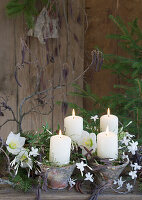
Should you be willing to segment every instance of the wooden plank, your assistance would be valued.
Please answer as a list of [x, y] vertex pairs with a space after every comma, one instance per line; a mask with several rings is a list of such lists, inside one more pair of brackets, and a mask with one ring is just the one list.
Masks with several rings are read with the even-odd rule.
[[[32, 63], [30, 64], [25, 66], [19, 73], [19, 80], [21, 81], [22, 87], [23, 88], [18, 88], [18, 100], [19, 106], [23, 99], [28, 96], [35, 92], [36, 85], [37, 81], [37, 74], [40, 74], [40, 70], [42, 67], [42, 72], [41, 79], [39, 85], [38, 91], [41, 91], [46, 89], [51, 86], [51, 80], [53, 76], [51, 62], [48, 66], [47, 64], [46, 55], [46, 50], [45, 45], [41, 44], [40, 43], [37, 38], [29, 37], [28, 36], [27, 44], [30, 51], [31, 52], [26, 54], [27, 59]], [[24, 104], [23, 108], [23, 112], [27, 112], [29, 110], [33, 107], [40, 104], [40, 106], [36, 110], [39, 112], [31, 112], [27, 115], [25, 117], [22, 123], [22, 126], [24, 131], [33, 130], [37, 131], [41, 129], [42, 125], [48, 122], [48, 123], [51, 128], [52, 124], [52, 113], [48, 116], [39, 114], [40, 113], [48, 113], [48, 112], [50, 108], [50, 103], [49, 101], [49, 105], [42, 105], [38, 102], [38, 96], [36, 95]], [[21, 51], [21, 46], [17, 46], [17, 52]], [[21, 26], [21, 34], [22, 36], [23, 29]], [[49, 49], [52, 45], [49, 44]], [[38, 62], [38, 66], [37, 68], [37, 64], [36, 59]], [[50, 93], [49, 91], [49, 95], [50, 97]]]
[[[48, 188], [48, 191], [46, 193], [44, 192], [41, 193], [41, 200], [47, 200], [45, 199], [56, 200], [89, 200], [90, 196], [90, 194], [84, 193], [86, 194], [81, 194], [73, 190], [67, 191], [69, 190], [49, 190]], [[34, 200], [36, 196], [34, 192], [27, 193], [17, 192], [10, 189], [11, 190], [0, 190], [0, 200], [6, 199], [7, 200]], [[119, 199], [126, 200], [141, 200], [142, 195], [141, 193], [125, 194], [107, 193], [102, 193], [98, 198], [98, 200], [121, 200]]]
[[[16, 102], [16, 83], [14, 78], [15, 62], [15, 53], [14, 34], [14, 20], [9, 19], [7, 15], [6, 14], [6, 6], [9, 1], [7, 0], [1, 0], [0, 7], [0, 22], [1, 20], [0, 27], [0, 46], [1, 44], [0, 53], [0, 72], [1, 70], [0, 77], [0, 96], [3, 96], [9, 98], [8, 105], [13, 108], [13, 109], [15, 113], [17, 109]], [[16, 123], [12, 122], [8, 122], [5, 126], [0, 129], [0, 136], [4, 138], [6, 138], [10, 131], [15, 131], [16, 129]], [[8, 110], [3, 118], [0, 115], [0, 124], [2, 124], [5, 120], [13, 118], [11, 114]], [[2, 100], [1, 98], [0, 101]]]
[[[116, 27], [108, 17], [111, 13], [114, 17], [116, 15], [116, 11], [117, 1], [109, 0], [107, 2], [107, 4], [105, 0], [96, 1], [98, 0], [86, 0], [86, 10], [88, 18], [88, 29], [85, 36], [85, 66], [91, 62], [91, 57], [90, 53], [95, 47], [99, 47], [103, 52], [109, 54], [109, 53], [114, 54], [118, 53], [117, 52], [117, 42], [106, 38], [106, 35], [108, 35], [112, 33], [115, 33], [117, 29]], [[86, 73], [85, 80], [90, 86], [93, 93], [100, 96], [108, 95], [111, 93], [109, 92], [114, 92], [113, 85], [117, 83], [118, 82], [118, 78], [116, 75], [112, 74], [110, 70], [106, 70], [103, 69], [102, 68], [100, 72], [96, 72], [92, 70], [91, 70]], [[84, 99], [84, 107], [90, 110], [93, 108], [92, 102], [87, 100], [88, 99]]]
[[[26, 64], [22, 67], [21, 65], [20, 68], [17, 72], [18, 82], [20, 83], [21, 87], [17, 84], [17, 105], [18, 109], [17, 114], [19, 119], [20, 115], [19, 113], [20, 111], [20, 106], [23, 99], [29, 95], [30, 95], [30, 76], [29, 72], [30, 68], [30, 65]], [[16, 59], [16, 65], [21, 64], [22, 60], [22, 48], [23, 48], [22, 44], [22, 40], [26, 39], [25, 38], [25, 34], [26, 26], [23, 15], [20, 17], [16, 17], [15, 22], [15, 43], [16, 49], [15, 53]], [[22, 123], [22, 127], [23, 131], [27, 130], [25, 131], [31, 130], [31, 116], [29, 115], [25, 117], [24, 116]], [[22, 111], [23, 113], [27, 111], [27, 110], [32, 106], [27, 103], [23, 106]], [[29, 59], [29, 53], [26, 53], [25, 56], [25, 60], [28, 61]], [[29, 40], [27, 40], [27, 45], [29, 45]]]
[[[58, 9], [57, 10], [58, 16], [59, 14], [60, 21], [59, 25], [58, 30], [59, 37], [53, 41], [53, 46], [55, 58], [54, 69], [54, 79], [53, 77], [54, 82], [54, 86], [58, 85], [59, 84], [66, 84], [66, 81], [64, 81], [63, 76], [63, 69], [66, 65], [67, 67], [67, 50], [68, 52], [67, 38], [66, 23], [65, 16], [63, 15], [67, 15], [67, 0], [59, 0], [57, 4]], [[66, 101], [66, 88], [62, 87], [61, 88], [54, 90], [54, 103], [55, 105], [53, 115], [53, 126], [54, 130], [56, 130], [58, 125], [60, 125], [60, 128], [63, 130], [64, 115], [62, 111], [61, 105], [57, 105], [56, 102], [59, 101]], [[57, 50], [57, 57], [55, 54], [55, 47]]]
[[[70, 71], [69, 75], [68, 82], [75, 80], [77, 81], [73, 82], [77, 84], [82, 88], [83, 88], [83, 75], [81, 76], [79, 76], [83, 73], [84, 69], [84, 29], [85, 9], [85, 1], [83, 0], [79, 0], [77, 1], [73, 0], [69, 0], [68, 3], [68, 14], [69, 34], [69, 42], [68, 53], [69, 71]], [[81, 107], [83, 106], [83, 102], [82, 98], [74, 96], [70, 96], [69, 93], [71, 92], [75, 92], [75, 88], [73, 88], [71, 84], [67, 88], [67, 99], [68, 101], [76, 104]], [[69, 111], [68, 114], [71, 114], [71, 111]]]
[[[56, 48], [59, 43], [60, 45], [60, 53], [59, 57], [56, 57], [54, 67], [54, 85], [57, 85], [59, 81], [59, 78], [61, 78], [61, 85], [64, 84], [68, 85], [64, 89], [63, 87], [59, 90], [54, 91], [54, 102], [59, 101], [76, 103], [80, 106], [82, 106], [82, 99], [78, 97], [74, 97], [68, 94], [72, 91], [74, 91], [74, 89], [71, 84], [75, 78], [79, 76], [83, 71], [84, 59], [84, 10], [83, 12], [84, 6], [84, 1], [82, 0], [74, 1], [76, 0], [69, 0], [67, 1], [60, 1], [59, 5], [60, 9], [59, 11], [62, 19], [61, 29], [59, 33], [59, 38], [54, 42], [56, 43], [54, 48]], [[58, 124], [58, 122], [63, 130], [63, 126], [64, 116], [65, 118], [64, 112], [62, 112], [61, 106], [55, 105], [55, 109], [53, 114], [54, 116], [54, 128], [55, 130]], [[65, 68], [68, 72], [67, 80], [66, 81], [63, 77], [63, 71]], [[77, 83], [82, 87], [83, 85], [83, 77], [76, 82]], [[71, 109], [67, 109], [67, 111], [66, 115], [71, 115]], [[79, 17], [80, 21], [78, 22], [77, 20]]]
[[[40, 44], [37, 38], [30, 38], [30, 48], [35, 58], [37, 58], [39, 63], [39, 67], [37, 68], [35, 64], [31, 64], [29, 73], [30, 75], [30, 81], [29, 79], [30, 84], [29, 85], [30, 89], [30, 93], [34, 92], [35, 90], [36, 83], [37, 79], [37, 74], [41, 72], [40, 71], [42, 68], [41, 77], [41, 78], [39, 86], [39, 91], [42, 91], [51, 87], [51, 85], [53, 74], [53, 64], [51, 63], [47, 64], [46, 55], [46, 49], [44, 44]], [[42, 115], [38, 113], [31, 113], [31, 129], [36, 130], [38, 130], [43, 124], [45, 125], [48, 121], [48, 125], [52, 128], [52, 113], [49, 115]], [[30, 102], [31, 106], [34, 106], [40, 104], [39, 108], [37, 110], [42, 113], [48, 113], [50, 110], [51, 102], [51, 98], [45, 100], [49, 101], [47, 105], [43, 105], [39, 103], [37, 99], [38, 97], [39, 96], [35, 96]], [[48, 44], [49, 48], [49, 52], [51, 47], [52, 50], [52, 44], [49, 40]], [[48, 96], [51, 97], [51, 91], [52, 93], [51, 89], [48, 93]], [[39, 97], [42, 97], [46, 94], [43, 95]]]

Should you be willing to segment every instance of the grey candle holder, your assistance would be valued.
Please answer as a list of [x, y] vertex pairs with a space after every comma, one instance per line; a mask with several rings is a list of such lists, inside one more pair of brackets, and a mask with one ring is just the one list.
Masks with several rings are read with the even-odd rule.
[[75, 168], [76, 164], [72, 164], [65, 166], [61, 167], [42, 165], [40, 166], [43, 173], [44, 172], [46, 177], [47, 174], [47, 186], [52, 189], [63, 189], [67, 187], [68, 185], [68, 181], [70, 178]]

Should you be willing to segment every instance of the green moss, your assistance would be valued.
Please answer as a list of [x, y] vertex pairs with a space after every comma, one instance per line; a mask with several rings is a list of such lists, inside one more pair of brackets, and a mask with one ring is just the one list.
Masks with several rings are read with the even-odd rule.
[[21, 191], [27, 192], [31, 190], [36, 184], [37, 186], [37, 180], [35, 178], [29, 177], [27, 175], [27, 171], [24, 169], [19, 168], [18, 173], [14, 178], [10, 177], [9, 178], [10, 181], [14, 183], [14, 188], [18, 190], [23, 190]]

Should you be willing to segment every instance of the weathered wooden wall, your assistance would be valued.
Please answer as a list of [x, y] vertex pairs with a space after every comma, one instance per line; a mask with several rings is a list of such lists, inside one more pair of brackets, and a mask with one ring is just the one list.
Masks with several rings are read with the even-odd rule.
[[[138, 17], [141, 24], [142, 9], [141, 11], [142, 5], [142, 1], [140, 0], [87, 0], [85, 1], [86, 5], [86, 11], [88, 18], [88, 29], [85, 35], [85, 65], [90, 62], [90, 56], [89, 59], [86, 55], [86, 54], [96, 47], [98, 47], [103, 50], [104, 53], [109, 54], [109, 53], [114, 54], [124, 55], [122, 51], [119, 48], [116, 41], [109, 39], [106, 38], [106, 35], [108, 35], [112, 33], [117, 33], [117, 28], [114, 24], [109, 18], [110, 14], [114, 16], [114, 17], [119, 15], [124, 21], [126, 23], [127, 23]], [[115, 84], [121, 83], [119, 77], [111, 73], [111, 71], [102, 69], [100, 72], [94, 72], [90, 71], [86, 73], [85, 79], [88, 84], [90, 84], [92, 91], [96, 94], [100, 96], [107, 95], [111, 94], [110, 93], [115, 91], [113, 87], [114, 83]], [[85, 99], [84, 102], [84, 107], [91, 110], [93, 106], [89, 101]]]
[[[40, 66], [44, 66], [42, 74], [42, 78], [40, 84], [40, 90], [43, 90], [48, 87], [57, 85], [59, 81], [63, 68], [63, 63], [67, 63], [67, 67], [69, 71], [69, 75], [67, 79], [67, 83], [69, 83], [75, 78], [83, 71], [84, 53], [84, 27], [83, 16], [84, 0], [59, 0], [59, 5], [60, 13], [62, 17], [61, 28], [59, 31], [59, 39], [48, 39], [49, 53], [51, 55], [53, 55], [55, 62], [50, 62], [47, 66], [46, 56], [47, 52], [46, 51], [45, 45], [40, 44], [36, 38], [28, 37], [27, 42], [31, 50], [33, 55], [39, 59]], [[23, 38], [25, 34], [25, 22], [22, 16], [13, 19], [9, 18], [6, 14], [5, 8], [8, 0], [1, 0], [0, 7], [0, 72], [0, 96], [4, 96], [9, 98], [8, 104], [14, 109], [14, 111], [18, 116], [19, 107], [22, 100], [27, 96], [31, 94], [34, 90], [36, 77], [37, 73], [37, 69], [34, 64], [25, 65], [25, 67], [18, 71], [18, 79], [21, 83], [22, 87], [17, 86], [14, 76], [15, 67], [17, 63], [21, 61], [21, 51], [20, 38]], [[81, 106], [83, 101], [79, 98], [73, 97], [67, 94], [74, 89], [70, 86], [67, 87], [56, 90], [50, 90], [54, 98], [49, 101], [54, 104], [54, 112], [48, 116], [44, 115], [40, 115], [36, 113], [32, 113], [24, 117], [23, 124], [22, 123], [23, 130], [30, 130], [32, 129], [37, 130], [43, 124], [48, 122], [51, 128], [56, 129], [59, 123], [63, 129], [63, 123], [64, 115], [61, 110], [61, 106], [56, 105], [56, 101], [64, 101], [75, 102]], [[10, 122], [0, 129], [0, 136], [5, 137], [8, 135], [9, 131], [16, 131], [17, 127], [16, 122]], [[37, 103], [34, 97], [33, 101], [27, 101], [22, 110], [27, 112], [31, 107]], [[0, 125], [6, 120], [6, 118], [10, 119], [12, 117], [8, 110], [4, 117], [0, 117]], [[55, 55], [55, 49], [60, 43], [60, 57]], [[41, 112], [47, 112], [51, 106], [47, 105], [42, 107]], [[77, 17], [80, 16], [81, 24], [77, 22]], [[82, 87], [83, 82], [81, 78], [78, 82]], [[64, 16], [64, 13], [67, 17], [68, 25], [66, 23]], [[71, 109], [68, 109], [67, 114], [71, 113]], [[65, 6], [65, 14], [63, 8], [63, 3]], [[31, 55], [25, 55], [28, 57]], [[67, 30], [67, 26], [68, 26], [68, 33]]]
[[[114, 16], [120, 15], [126, 23], [137, 17], [141, 19], [142, 0], [136, 0], [85, 0], [86, 11], [88, 18], [88, 29], [84, 36], [83, 26], [78, 25], [76, 19], [84, 6], [84, 0], [60, 0], [61, 9], [60, 11], [63, 15], [63, 2], [65, 2], [68, 22], [70, 31], [67, 36], [65, 19], [62, 20], [62, 27], [60, 31], [60, 36], [58, 40], [54, 39], [49, 39], [49, 51], [53, 53], [58, 43], [61, 44], [60, 56], [63, 63], [67, 62], [70, 73], [68, 79], [69, 82], [83, 71], [83, 63], [85, 67], [90, 62], [91, 56], [86, 56], [86, 54], [89, 55], [92, 50], [96, 46], [100, 47], [105, 53], [114, 53], [116, 54], [121, 53], [116, 41], [109, 40], [104, 37], [108, 34], [117, 32], [117, 28], [108, 17], [111, 13]], [[36, 78], [36, 70], [34, 65], [28, 65], [18, 72], [18, 78], [22, 86], [21, 88], [17, 86], [14, 77], [14, 72], [16, 64], [20, 61], [21, 53], [20, 38], [24, 36], [25, 32], [25, 23], [23, 17], [19, 17], [11, 20], [6, 14], [5, 9], [8, 0], [1, 0], [0, 9], [0, 46], [1, 44], [0, 53], [0, 96], [4, 95], [8, 97], [10, 106], [13, 107], [15, 112], [18, 113], [19, 106], [22, 99], [33, 92], [33, 84]], [[44, 46], [39, 43], [37, 39], [29, 37], [27, 42], [35, 56], [38, 56], [41, 65], [45, 67], [43, 73], [42, 82], [39, 89], [43, 89], [51, 84], [56, 85], [59, 79], [59, 75], [63, 68], [58, 57], [55, 57], [55, 63], [51, 63], [46, 66], [46, 51]], [[96, 72], [88, 71], [84, 78], [86, 82], [90, 84], [92, 91], [100, 96], [107, 95], [114, 90], [113, 85], [120, 82], [119, 76], [112, 75], [110, 71], [102, 69], [100, 72]], [[35, 113], [29, 115], [24, 118], [23, 126], [24, 130], [28, 130], [33, 129], [37, 130], [41, 125], [47, 121], [51, 127], [55, 129], [58, 123], [62, 125], [64, 116], [61, 110], [61, 106], [55, 105], [55, 109], [53, 113], [48, 116], [42, 116]], [[80, 98], [68, 96], [67, 93], [73, 89], [70, 86], [65, 89], [61, 89], [53, 91], [54, 101], [63, 100], [77, 103], [78, 105], [82, 105], [82, 101]], [[10, 122], [0, 130], [0, 135], [6, 137], [10, 130], [15, 131], [16, 129], [16, 123]], [[36, 100], [24, 105], [24, 110], [28, 110], [35, 104]], [[88, 109], [92, 109], [92, 105], [88, 100], [84, 100], [84, 107]], [[0, 117], [0, 123], [3, 123], [7, 117], [12, 118], [8, 111], [4, 117]], [[41, 111], [49, 111], [49, 106], [44, 106]], [[85, 49], [85, 65], [83, 62], [84, 50]], [[79, 80], [79, 84], [82, 85], [83, 79]], [[69, 62], [71, 57], [74, 62], [73, 63]], [[68, 115], [72, 110], [68, 109]], [[72, 10], [72, 16], [69, 14]], [[77, 43], [75, 36], [77, 36]], [[85, 42], [85, 48], [84, 46], [84, 40]]]

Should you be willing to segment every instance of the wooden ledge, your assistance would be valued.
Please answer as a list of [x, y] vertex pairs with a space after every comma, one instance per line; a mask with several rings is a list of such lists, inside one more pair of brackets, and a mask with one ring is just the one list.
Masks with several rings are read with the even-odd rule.
[[[90, 194], [82, 194], [78, 193], [74, 190], [69, 191], [65, 190], [60, 190], [62, 191], [56, 190], [48, 190], [46, 194], [46, 192], [42, 192], [41, 195], [41, 200], [87, 200], [90, 198]], [[0, 200], [35, 200], [36, 194], [33, 192], [28, 193], [18, 192], [10, 188], [0, 189]], [[100, 195], [98, 199], [99, 200], [136, 200], [142, 200], [142, 193], [133, 193], [124, 195], [118, 194], [113, 194], [105, 193], [101, 195]]]

